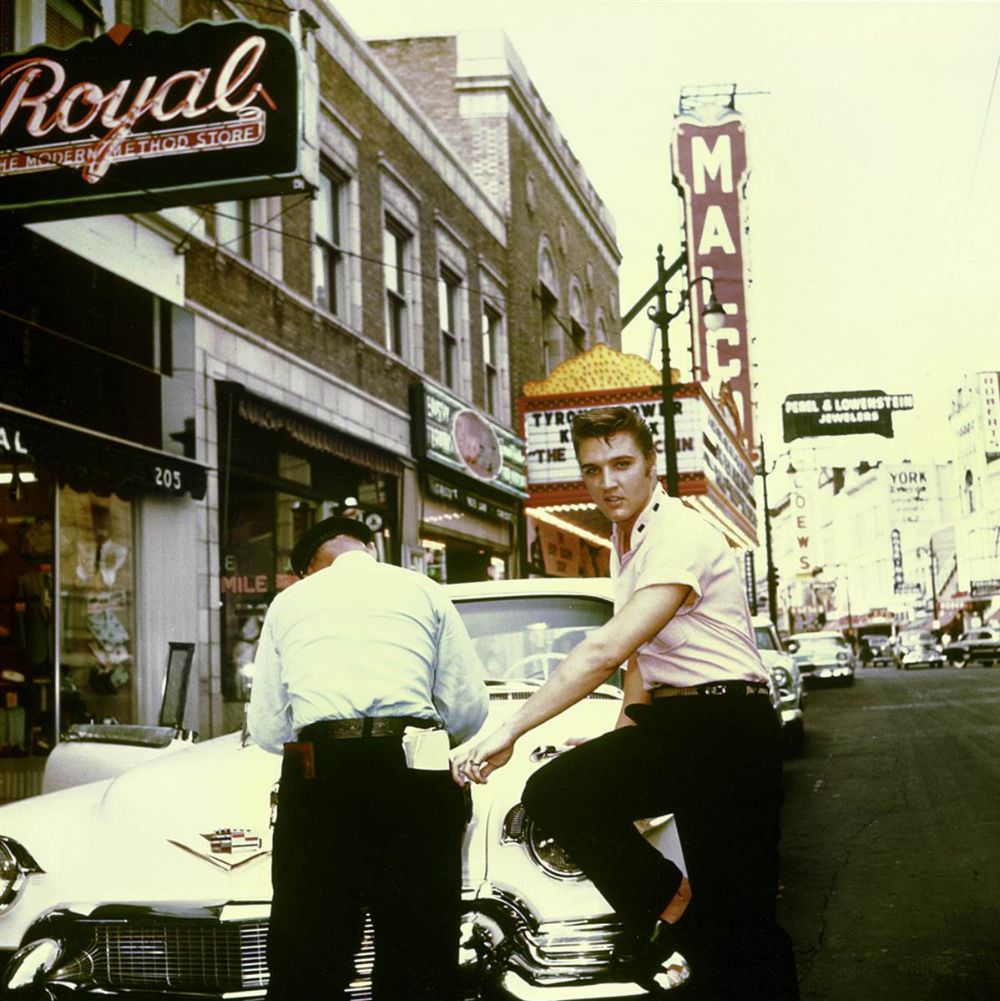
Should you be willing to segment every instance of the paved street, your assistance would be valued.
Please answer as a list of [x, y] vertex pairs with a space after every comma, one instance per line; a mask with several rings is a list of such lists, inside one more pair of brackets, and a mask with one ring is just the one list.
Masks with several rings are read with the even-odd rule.
[[971, 668], [963, 671], [948, 669], [905, 672], [888, 669], [862, 670], [852, 688], [812, 689], [807, 709], [807, 739], [802, 757], [787, 762], [781, 917], [796, 944], [803, 1001], [996, 1001], [1000, 993], [1000, 669]]

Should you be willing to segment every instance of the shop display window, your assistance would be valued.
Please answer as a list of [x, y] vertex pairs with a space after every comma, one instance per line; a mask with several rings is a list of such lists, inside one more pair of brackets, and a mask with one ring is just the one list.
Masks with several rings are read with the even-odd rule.
[[61, 609], [60, 652], [60, 728], [64, 731], [73, 723], [86, 721], [134, 723], [135, 707], [135, 611], [132, 502], [113, 496], [106, 497], [64, 486], [59, 489], [59, 582]]
[[54, 497], [51, 479], [28, 462], [16, 463], [0, 457], [0, 758], [47, 755], [55, 740], [54, 699], [55, 659], [54, 655], [53, 520]]

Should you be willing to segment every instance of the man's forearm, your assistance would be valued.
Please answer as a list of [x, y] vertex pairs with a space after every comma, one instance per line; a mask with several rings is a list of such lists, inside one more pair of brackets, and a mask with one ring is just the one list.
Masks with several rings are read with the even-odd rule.
[[599, 648], [590, 648], [586, 641], [571, 652], [544, 683], [505, 724], [514, 740], [528, 731], [557, 715], [589, 694], [608, 678], [617, 666], [617, 662], [610, 658]]

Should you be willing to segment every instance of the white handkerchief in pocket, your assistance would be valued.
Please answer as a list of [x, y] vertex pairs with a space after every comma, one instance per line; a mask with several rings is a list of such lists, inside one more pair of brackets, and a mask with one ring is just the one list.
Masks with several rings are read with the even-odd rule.
[[424, 729], [416, 727], [407, 727], [404, 732], [402, 742], [407, 768], [421, 770], [445, 771], [450, 768], [450, 746], [447, 732], [442, 729]]

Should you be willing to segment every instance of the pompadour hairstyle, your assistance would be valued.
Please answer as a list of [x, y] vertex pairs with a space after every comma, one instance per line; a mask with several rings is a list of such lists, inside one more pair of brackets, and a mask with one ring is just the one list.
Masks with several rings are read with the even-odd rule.
[[655, 457], [655, 448], [651, 431], [648, 425], [636, 411], [624, 406], [616, 406], [585, 411], [577, 414], [573, 419], [571, 427], [571, 435], [575, 453], [579, 457], [580, 442], [585, 439], [597, 438], [606, 442], [611, 436], [621, 433], [630, 434], [645, 457]]

